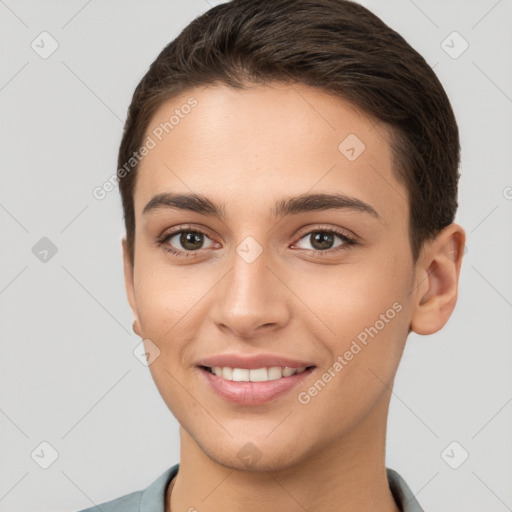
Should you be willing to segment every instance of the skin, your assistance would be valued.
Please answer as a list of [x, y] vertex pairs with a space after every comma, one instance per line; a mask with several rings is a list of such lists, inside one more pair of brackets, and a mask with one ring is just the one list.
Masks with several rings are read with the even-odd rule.
[[[163, 104], [150, 123], [147, 135], [193, 95], [199, 104], [140, 162], [134, 197], [136, 226], [134, 266], [123, 239], [125, 281], [128, 299], [135, 318], [134, 330], [161, 351], [149, 368], [162, 398], [180, 423], [180, 468], [167, 493], [166, 511], [275, 510], [358, 511], [399, 511], [388, 488], [385, 470], [385, 433], [391, 389], [408, 333], [431, 334], [444, 327], [455, 306], [465, 233], [457, 223], [448, 226], [424, 247], [417, 263], [413, 264], [408, 233], [409, 211], [406, 188], [395, 178], [387, 128], [344, 101], [309, 86], [276, 84], [235, 91], [224, 85], [195, 88]], [[268, 352], [313, 362], [317, 366], [304, 385], [262, 406], [235, 405], [221, 398], [198, 378], [197, 359], [227, 352], [250, 354]], [[306, 212], [275, 218], [269, 213], [279, 199], [303, 194], [336, 192], [368, 203], [380, 217], [349, 209]], [[348, 348], [360, 332], [372, 325], [397, 302], [403, 307], [308, 404], [298, 403], [298, 391], [307, 391]], [[225, 204], [225, 220], [194, 212], [161, 207], [143, 215], [143, 208], [154, 195], [164, 192], [205, 194], [212, 202]], [[159, 246], [157, 240], [161, 234], [188, 224], [207, 233], [192, 251], [180, 243], [179, 235]], [[358, 240], [358, 244], [348, 247], [337, 235], [324, 249], [310, 235], [336, 228]], [[337, 147], [351, 133], [365, 143], [365, 150], [352, 162]], [[249, 235], [262, 247], [262, 253], [250, 264], [237, 254], [236, 247]], [[261, 458], [250, 468], [236, 455], [248, 441], [256, 447]], [[177, 250], [195, 252], [195, 257], [175, 256], [163, 249], [171, 244]]]

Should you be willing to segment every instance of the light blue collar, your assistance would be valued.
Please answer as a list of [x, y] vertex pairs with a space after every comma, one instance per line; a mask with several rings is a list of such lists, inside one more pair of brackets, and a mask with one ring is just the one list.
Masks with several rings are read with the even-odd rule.
[[[165, 512], [165, 505], [166, 491], [169, 484], [173, 477], [177, 474], [179, 467], [179, 463], [166, 470], [149, 486], [142, 492], [139, 508], [139, 512]], [[405, 481], [397, 471], [386, 467], [387, 476], [390, 488], [394, 498], [402, 512], [424, 512]]]

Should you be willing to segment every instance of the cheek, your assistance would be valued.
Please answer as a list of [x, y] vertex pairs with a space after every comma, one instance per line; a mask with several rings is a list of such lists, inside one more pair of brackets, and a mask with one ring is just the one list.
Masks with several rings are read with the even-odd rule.
[[152, 261], [145, 261], [141, 258], [134, 276], [136, 301], [141, 327], [146, 335], [152, 334], [157, 338], [162, 337], [168, 331], [182, 318], [190, 312], [204, 292], [202, 288], [206, 288], [207, 283], [202, 283], [195, 278], [191, 272], [183, 267], [172, 268], [171, 266]]
[[197, 358], [197, 342], [208, 337], [199, 333], [210, 307], [215, 285], [222, 275], [212, 270], [206, 269], [200, 273], [194, 266], [172, 266], [164, 262], [141, 258], [139, 267], [134, 276], [137, 307], [142, 336], [151, 340], [159, 350], [159, 358], [149, 367], [159, 389], [174, 389], [177, 384], [168, 373], [177, 378], [189, 369], [191, 362]]
[[184, 411], [193, 416], [195, 406], [189, 395], [183, 391], [183, 367], [184, 361], [190, 362], [191, 358], [187, 351], [194, 338], [194, 313], [199, 299], [205, 292], [198, 288], [197, 281], [184, 277], [183, 269], [173, 269], [168, 266], [164, 267], [157, 263], [147, 261], [139, 265], [139, 273], [134, 276], [138, 316], [143, 337], [151, 340], [157, 348], [159, 354], [149, 366], [150, 373], [162, 398], [179, 422], [185, 422]]
[[333, 266], [321, 273], [311, 267], [311, 272], [302, 272], [294, 288], [298, 296], [306, 298], [305, 302], [321, 323], [328, 327], [331, 337], [341, 340], [353, 339], [366, 328], [380, 320], [381, 315], [385, 315], [386, 326], [387, 332], [392, 324], [400, 324], [406, 321], [405, 315], [397, 314], [397, 310], [405, 311], [410, 279], [405, 261], [401, 261], [396, 258], [381, 258], [376, 261], [366, 260], [365, 264], [352, 264]]
[[[315, 399], [311, 409], [318, 414], [334, 402], [341, 410], [354, 412], [354, 418], [363, 416], [386, 390], [396, 372], [406, 340], [409, 322], [408, 303], [409, 284], [408, 263], [404, 256], [395, 255], [387, 258], [381, 256], [363, 265], [341, 265], [322, 276], [318, 273], [304, 276], [296, 284], [301, 287], [296, 294], [307, 298], [307, 304], [315, 314], [307, 324], [311, 336], [318, 338], [319, 332], [321, 341], [328, 355], [323, 372], [327, 372], [337, 362], [337, 367], [329, 371], [336, 376], [321, 394], [323, 398]], [[357, 393], [346, 391], [356, 389]], [[346, 421], [341, 416], [338, 421]]]
[[305, 311], [303, 322], [312, 337], [320, 340], [327, 354], [318, 377], [325, 385], [318, 381], [310, 388], [301, 390], [301, 410], [312, 418], [323, 418], [332, 436], [349, 429], [362, 418], [366, 416], [383, 395], [387, 393], [398, 366], [406, 339], [409, 320], [406, 300], [408, 291], [408, 276], [399, 262], [381, 260], [379, 265], [370, 265], [365, 269], [341, 265], [336, 272], [331, 272], [323, 278], [302, 276], [299, 295], [307, 298], [307, 304], [315, 315]]

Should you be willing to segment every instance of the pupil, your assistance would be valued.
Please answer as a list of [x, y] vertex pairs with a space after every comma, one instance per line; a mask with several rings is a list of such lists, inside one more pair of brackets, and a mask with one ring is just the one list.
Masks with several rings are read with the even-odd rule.
[[[312, 240], [312, 246], [318, 249], [327, 249], [331, 248], [333, 241], [333, 236], [328, 233], [318, 232], [312, 236], [311, 234]], [[315, 244], [318, 244], [319, 247], [316, 247]]]
[[[180, 238], [180, 242], [184, 248], [191, 250], [199, 249], [202, 244], [202, 235], [199, 233], [187, 232], [182, 234]], [[195, 243], [199, 246], [193, 244]]]

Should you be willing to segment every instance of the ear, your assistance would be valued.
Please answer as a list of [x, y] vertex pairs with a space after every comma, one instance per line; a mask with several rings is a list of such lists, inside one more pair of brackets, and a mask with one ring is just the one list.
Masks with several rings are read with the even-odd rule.
[[128, 301], [134, 317], [133, 329], [136, 334], [140, 336], [140, 328], [135, 297], [133, 273], [134, 268], [131, 260], [127, 242], [125, 237], [122, 240], [123, 263], [125, 287]]
[[445, 325], [453, 311], [457, 300], [459, 278], [466, 237], [464, 230], [457, 224], [452, 223], [440, 232], [433, 241], [426, 241], [417, 263], [415, 287], [413, 292], [414, 296], [410, 330], [422, 335], [432, 334], [438, 331]]

